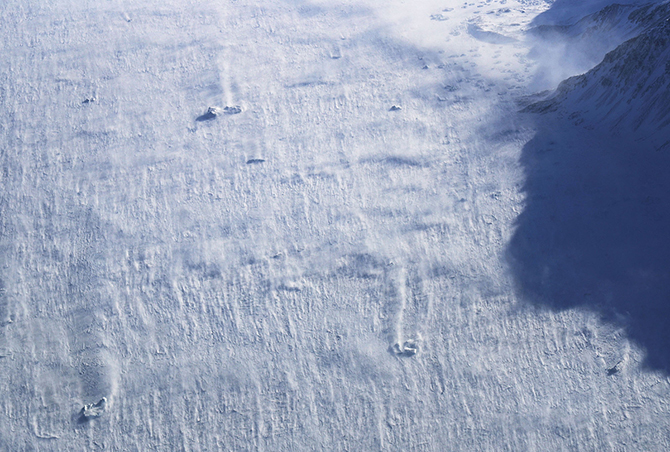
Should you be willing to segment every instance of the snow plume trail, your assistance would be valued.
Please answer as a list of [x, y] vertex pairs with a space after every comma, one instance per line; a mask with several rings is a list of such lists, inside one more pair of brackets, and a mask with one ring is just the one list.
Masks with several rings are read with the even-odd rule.
[[386, 289], [385, 302], [389, 304], [388, 310], [389, 316], [389, 350], [396, 355], [412, 356], [418, 352], [423, 345], [423, 334], [429, 321], [429, 317], [432, 307], [430, 294], [425, 293], [425, 283], [413, 264], [410, 268], [410, 273], [405, 264], [391, 264], [388, 268], [384, 281]]
[[221, 75], [223, 84], [223, 89], [225, 106], [233, 106], [238, 105], [234, 97], [233, 86], [233, 82], [231, 79], [231, 73], [228, 61], [226, 57], [226, 52], [223, 52], [221, 57], [220, 68]]
[[561, 81], [589, 70], [601, 61], [606, 54], [623, 42], [639, 33], [641, 26], [635, 22], [633, 13], [640, 8], [633, 5], [603, 5], [603, 9], [587, 14], [585, 10], [577, 8], [566, 19], [559, 14], [547, 14], [562, 10], [558, 4], [553, 4], [553, 10], [548, 11], [546, 16], [541, 15], [535, 19], [527, 34], [528, 41], [533, 46], [529, 54], [530, 58], [534, 59], [537, 65], [534, 77], [529, 86], [531, 90], [538, 91], [555, 88]]
[[624, 42], [636, 36], [647, 28], [654, 10], [662, 1], [631, 1], [621, 4], [608, 0], [593, 2], [580, 2], [572, 0], [555, 1], [548, 10], [534, 18], [530, 24], [526, 36], [527, 44], [532, 46], [528, 56], [537, 64], [533, 80], [529, 84], [529, 88], [534, 91], [555, 89], [560, 82], [572, 76], [585, 73], [600, 63], [605, 55]]
[[405, 311], [407, 304], [406, 276], [406, 271], [403, 266], [399, 266], [391, 270], [387, 281], [389, 293], [389, 298], [388, 302], [394, 307], [391, 309], [392, 315], [390, 321], [392, 325], [390, 329], [390, 349], [399, 353], [403, 352], [401, 348], [404, 342], [405, 330]]
[[105, 268], [106, 255], [112, 248], [109, 237], [98, 225], [102, 223], [100, 218], [91, 213], [84, 213], [79, 219], [79, 225], [71, 236], [72, 252], [68, 253], [71, 257], [63, 276], [63, 281], [67, 286], [62, 291], [66, 297], [62, 302], [69, 307], [66, 316], [70, 325], [69, 334], [69, 348], [74, 360], [80, 379], [82, 400], [85, 404], [96, 403], [104, 397], [112, 401], [118, 390], [118, 347], [113, 336], [107, 334], [113, 330], [110, 322], [118, 313], [115, 309], [115, 290], [110, 291], [111, 286], [116, 283], [113, 268]]

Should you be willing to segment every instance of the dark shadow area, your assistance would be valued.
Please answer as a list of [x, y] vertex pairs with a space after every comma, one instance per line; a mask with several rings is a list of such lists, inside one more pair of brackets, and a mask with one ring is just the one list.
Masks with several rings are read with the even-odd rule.
[[209, 111], [204, 114], [197, 117], [196, 120], [198, 122], [208, 121], [213, 120], [217, 118], [217, 114], [211, 111]]
[[526, 173], [525, 192], [527, 197], [525, 209], [517, 221], [517, 229], [508, 247], [508, 256], [522, 299], [556, 310], [582, 307], [601, 313], [604, 319], [625, 328], [631, 340], [645, 348], [648, 353], [645, 365], [651, 369], [670, 370], [670, 149], [656, 148], [643, 140], [579, 127], [566, 119], [538, 115], [538, 134], [524, 147], [521, 162]]

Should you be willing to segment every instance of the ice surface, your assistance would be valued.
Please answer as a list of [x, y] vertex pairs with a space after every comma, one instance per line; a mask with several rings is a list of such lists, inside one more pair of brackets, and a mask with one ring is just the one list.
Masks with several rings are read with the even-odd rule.
[[422, 450], [668, 450], [668, 375], [640, 367], [646, 351], [630, 340], [623, 322], [603, 321], [597, 312], [577, 309], [535, 309], [520, 301], [504, 257], [520, 213], [527, 209], [522, 152], [539, 129], [516, 111], [537, 70], [525, 32], [549, 5], [543, 0], [444, 1], [182, 1], [100, 2], [4, 0], [0, 57], [0, 248], [0, 451], [54, 450]]

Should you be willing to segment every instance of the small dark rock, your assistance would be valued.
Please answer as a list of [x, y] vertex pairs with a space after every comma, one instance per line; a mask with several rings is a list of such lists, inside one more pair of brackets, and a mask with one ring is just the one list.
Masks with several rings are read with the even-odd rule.
[[107, 400], [104, 396], [100, 401], [94, 404], [88, 404], [83, 407], [80, 412], [80, 420], [85, 422], [93, 418], [97, 418], [101, 416], [104, 412], [107, 404]]
[[410, 357], [416, 355], [419, 351], [420, 346], [419, 345], [418, 340], [410, 340], [405, 341], [402, 345], [399, 343], [395, 343], [390, 349], [391, 352], [397, 356]]
[[223, 113], [230, 115], [238, 114], [242, 112], [242, 108], [239, 106], [227, 106], [223, 108]]
[[220, 109], [216, 107], [209, 107], [206, 113], [196, 118], [196, 121], [203, 122], [201, 121], [206, 121], [215, 119], [219, 114], [220, 113]]
[[608, 376], [612, 376], [620, 372], [622, 367], [622, 361], [619, 361], [613, 366], [607, 369], [607, 374]]
[[242, 112], [242, 108], [239, 106], [227, 106], [222, 109], [218, 107], [209, 107], [206, 113], [196, 118], [196, 121], [205, 121], [214, 119], [221, 114], [232, 115], [238, 114]]

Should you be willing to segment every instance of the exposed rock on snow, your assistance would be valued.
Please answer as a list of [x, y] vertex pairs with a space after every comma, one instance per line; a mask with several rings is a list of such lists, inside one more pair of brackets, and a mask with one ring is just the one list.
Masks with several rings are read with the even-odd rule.
[[231, 115], [238, 114], [242, 112], [242, 108], [239, 106], [227, 106], [223, 108], [223, 113], [226, 114]]
[[420, 345], [421, 339], [418, 337], [414, 339], [409, 339], [405, 341], [401, 344], [400, 342], [396, 343], [391, 347], [391, 351], [395, 354], [399, 356], [410, 357], [416, 355], [420, 350]]
[[214, 119], [222, 114], [233, 115], [238, 114], [242, 112], [242, 107], [237, 105], [235, 106], [227, 106], [222, 108], [213, 106], [209, 107], [206, 113], [196, 118], [196, 121], [205, 121]]
[[107, 404], [107, 400], [104, 396], [101, 400], [94, 404], [88, 404], [83, 407], [80, 412], [80, 418], [83, 420], [88, 420], [102, 416], [105, 411]]
[[206, 121], [216, 119], [216, 117], [220, 114], [221, 110], [217, 107], [209, 107], [206, 113], [196, 118], [196, 121]]

